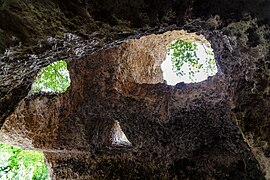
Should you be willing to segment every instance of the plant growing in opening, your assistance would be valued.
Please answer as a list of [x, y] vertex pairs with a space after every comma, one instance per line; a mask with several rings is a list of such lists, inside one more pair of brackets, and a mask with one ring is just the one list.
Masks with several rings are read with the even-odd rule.
[[199, 42], [187, 42], [180, 40], [175, 40], [168, 48], [168, 55], [162, 65], [162, 69], [164, 73], [164, 78], [168, 84], [173, 85], [179, 82], [188, 82], [186, 83], [195, 82], [199, 82], [205, 80], [208, 76], [212, 76], [217, 73], [217, 69], [213, 51], [209, 46], [203, 43]]
[[28, 180], [32, 179], [45, 180], [49, 179], [48, 174], [48, 169], [44, 162], [44, 156], [42, 152], [35, 151], [31, 150], [24, 150], [20, 148], [12, 146], [5, 144], [0, 144], [0, 179], [5, 179], [9, 180], [18, 179], [18, 180], [23, 179]]
[[52, 63], [48, 66], [42, 69], [41, 70], [38, 74], [36, 80], [33, 84], [32, 89], [35, 92], [42, 92], [40, 91], [47, 92], [65, 92], [70, 85], [70, 81], [69, 72], [67, 69], [67, 64], [65, 61], [62, 60]]

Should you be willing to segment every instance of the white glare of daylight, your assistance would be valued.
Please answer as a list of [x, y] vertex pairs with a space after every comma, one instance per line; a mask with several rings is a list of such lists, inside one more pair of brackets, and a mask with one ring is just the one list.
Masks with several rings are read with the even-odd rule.
[[200, 71], [195, 73], [193, 77], [193, 82], [190, 78], [188, 72], [190, 70], [188, 64], [184, 63], [182, 67], [182, 69], [185, 73], [185, 75], [181, 76], [182, 77], [176, 75], [176, 74], [173, 70], [173, 66], [170, 55], [167, 55], [166, 58], [161, 65], [161, 68], [163, 72], [163, 77], [166, 81], [168, 85], [176, 85], [176, 84], [181, 82], [188, 83], [200, 82], [205, 80], [210, 76], [214, 76], [217, 72], [217, 70], [216, 65], [213, 70], [209, 70], [207, 74], [203, 69], [207, 69], [207, 65], [206, 61], [209, 59], [214, 59], [214, 53], [210, 54], [206, 52], [213, 52], [212, 48], [207, 46], [207, 45], [197, 42], [195, 42], [197, 46], [196, 54], [199, 59], [199, 64], [203, 64], [204, 68], [198, 69]]
[[112, 129], [112, 145], [117, 147], [126, 146], [132, 146], [132, 145], [122, 130], [120, 126], [119, 121], [115, 121]]

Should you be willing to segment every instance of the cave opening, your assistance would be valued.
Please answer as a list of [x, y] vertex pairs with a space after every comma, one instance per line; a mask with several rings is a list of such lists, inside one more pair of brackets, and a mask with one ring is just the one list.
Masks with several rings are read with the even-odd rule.
[[33, 179], [48, 180], [49, 178], [49, 174], [47, 165], [46, 165], [44, 159], [45, 161], [44, 155], [42, 152], [34, 150], [25, 150], [21, 148], [0, 142], [0, 179]]
[[165, 60], [161, 63], [161, 68], [163, 72], [163, 77], [168, 85], [175, 85], [180, 82], [189, 83], [195, 83], [200, 82], [206, 80], [210, 76], [214, 76], [217, 72], [217, 68], [213, 50], [210, 44], [206, 39], [204, 42], [199, 40], [193, 41], [174, 40], [167, 48], [167, 54]]
[[132, 144], [128, 139], [122, 129], [120, 125], [119, 121], [115, 120], [112, 128], [112, 146], [115, 147], [132, 147]]
[[32, 92], [36, 93], [43, 92], [53, 92], [62, 93], [66, 91], [70, 85], [71, 81], [69, 72], [67, 68], [67, 64], [64, 60], [60, 60], [52, 63], [45, 67], [41, 69], [37, 75], [35, 82], [32, 85]]
[[128, 81], [143, 84], [150, 84], [165, 83], [169, 85], [175, 85], [180, 82], [189, 83], [194, 83], [204, 81], [210, 76], [214, 76], [217, 72], [217, 66], [213, 50], [210, 43], [206, 38], [203, 33], [200, 34], [195, 32], [191, 33], [184, 30], [175, 30], [171, 31], [167, 31], [161, 34], [152, 34], [140, 37], [139, 39], [130, 39], [124, 42], [119, 48], [119, 57], [115, 60], [119, 63], [118, 71], [124, 81]]

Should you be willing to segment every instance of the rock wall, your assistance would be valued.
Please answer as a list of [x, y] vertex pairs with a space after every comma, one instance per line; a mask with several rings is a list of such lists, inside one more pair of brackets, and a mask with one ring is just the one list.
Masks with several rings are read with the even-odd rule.
[[[269, 90], [269, 31], [267, 11], [269, 4], [265, 1], [257, 1], [255, 7], [248, 1], [243, 4], [239, 1], [229, 2], [221, 1], [211, 1], [203, 3], [198, 1], [137, 1], [133, 3], [126, 1], [110, 2], [68, 1], [64, 3], [57, 1], [36, 2], [14, 1], [0, 1], [0, 35], [2, 52], [9, 47], [1, 57], [0, 86], [0, 140], [29, 149], [37, 149], [43, 151], [50, 169], [50, 176], [54, 179], [217, 179], [270, 179], [269, 161]], [[166, 45], [176, 38], [186, 37], [183, 31], [169, 31], [183, 29], [203, 35], [209, 40], [214, 51], [218, 67], [218, 74], [201, 83], [191, 84], [181, 83], [175, 86], [167, 86], [163, 81], [160, 65], [165, 56]], [[39, 69], [58, 59], [67, 60], [71, 78], [71, 86], [65, 94], [42, 94], [27, 95]], [[111, 132], [116, 119], [133, 147], [116, 147], [111, 144]]]

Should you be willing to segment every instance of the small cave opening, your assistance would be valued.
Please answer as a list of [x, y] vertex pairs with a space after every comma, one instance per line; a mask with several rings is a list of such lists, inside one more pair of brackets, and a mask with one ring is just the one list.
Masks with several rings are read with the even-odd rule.
[[39, 71], [36, 77], [36, 79], [32, 85], [32, 87], [31, 92], [35, 93], [44, 92], [51, 92], [62, 93], [66, 91], [70, 85], [71, 81], [69, 72], [67, 68], [67, 64], [65, 60], [61, 60], [54, 62], [43, 68]]
[[111, 135], [112, 140], [111, 144], [112, 142], [112, 147], [124, 147], [129, 148], [127, 147], [132, 147], [132, 144], [128, 139], [122, 129], [120, 125], [119, 121], [115, 120], [112, 128]]
[[19, 147], [8, 145], [10, 144], [1, 143], [0, 141], [0, 179], [35, 179], [46, 180], [50, 179], [49, 177], [49, 173], [47, 165], [45, 164], [45, 160], [44, 155], [42, 152], [34, 150], [25, 150]]
[[214, 76], [217, 72], [217, 68], [213, 50], [209, 42], [205, 40], [204, 42], [199, 40], [193, 41], [174, 40], [167, 48], [167, 54], [165, 60], [161, 63], [161, 68], [163, 72], [163, 77], [168, 85], [175, 85], [180, 82], [189, 83], [195, 83], [200, 82], [206, 80], [210, 76]]

